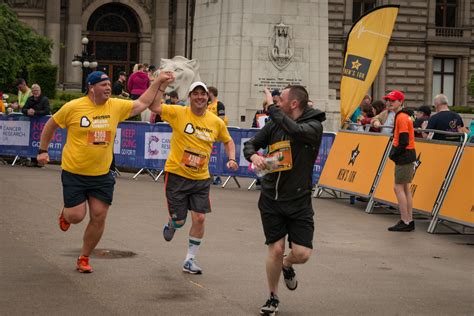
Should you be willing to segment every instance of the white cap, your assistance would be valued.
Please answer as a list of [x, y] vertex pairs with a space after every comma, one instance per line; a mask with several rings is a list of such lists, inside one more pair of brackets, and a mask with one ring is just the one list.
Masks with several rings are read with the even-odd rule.
[[189, 92], [187, 93], [191, 93], [194, 89], [198, 87], [202, 87], [206, 92], [208, 92], [208, 88], [207, 87], [203, 82], [198, 81], [193, 83], [192, 83], [189, 89]]

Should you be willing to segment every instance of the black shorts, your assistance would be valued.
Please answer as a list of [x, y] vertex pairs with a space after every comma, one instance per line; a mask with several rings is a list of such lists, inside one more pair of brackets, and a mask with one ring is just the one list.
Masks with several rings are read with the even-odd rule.
[[288, 235], [288, 242], [293, 243], [312, 249], [313, 247], [312, 243], [314, 234], [314, 212], [312, 208], [312, 198], [309, 194], [297, 199], [289, 201], [276, 201], [261, 194], [258, 204], [260, 211], [263, 227], [267, 245], [278, 241]]
[[91, 196], [109, 205], [112, 204], [115, 180], [110, 172], [104, 175], [98, 176], [85, 176], [76, 174], [63, 170], [61, 176], [63, 187], [64, 206], [68, 208], [76, 206], [86, 201]]
[[171, 173], [167, 172], [165, 176], [165, 189], [169, 213], [172, 219], [179, 221], [186, 219], [188, 210], [194, 211], [198, 213], [206, 213], [211, 212], [211, 207], [209, 197], [210, 186], [212, 182], [211, 178], [203, 180], [193, 180]]

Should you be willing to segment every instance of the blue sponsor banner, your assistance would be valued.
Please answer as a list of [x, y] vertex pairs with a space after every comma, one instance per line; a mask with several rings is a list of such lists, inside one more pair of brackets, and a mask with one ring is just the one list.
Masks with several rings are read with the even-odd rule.
[[[114, 144], [114, 153], [117, 166], [133, 168], [143, 168], [163, 170], [169, 153], [172, 130], [167, 123], [152, 124], [140, 122], [125, 121], [119, 124]], [[36, 157], [39, 145], [42, 129], [50, 117], [31, 118], [21, 115], [0, 115], [0, 155], [28, 157]], [[255, 174], [248, 169], [249, 163], [243, 156], [243, 144], [255, 135], [260, 130], [256, 129], [242, 129], [234, 127], [227, 128], [236, 146], [236, 158], [239, 168], [236, 172], [226, 168], [227, 157], [222, 143], [214, 143], [209, 165], [209, 170], [212, 175], [234, 176], [256, 178]], [[335, 133], [324, 133], [318, 156], [313, 169], [313, 184], [317, 183], [328, 156], [335, 137]], [[58, 128], [49, 147], [49, 155], [51, 160], [60, 161], [63, 148], [66, 141], [66, 130]]]
[[[0, 154], [9, 156], [32, 157], [36, 157], [39, 147], [41, 133], [44, 126], [51, 116], [35, 117], [29, 117], [17, 114], [11, 115], [0, 115]], [[60, 161], [62, 152], [66, 139], [66, 131], [62, 129], [57, 129], [49, 146], [49, 153], [50, 159]]]
[[313, 167], [312, 181], [313, 185], [317, 183], [318, 183], [320, 176], [329, 155], [330, 150], [334, 141], [336, 134], [334, 133], [324, 133], [322, 139], [321, 144], [319, 150], [318, 156]]

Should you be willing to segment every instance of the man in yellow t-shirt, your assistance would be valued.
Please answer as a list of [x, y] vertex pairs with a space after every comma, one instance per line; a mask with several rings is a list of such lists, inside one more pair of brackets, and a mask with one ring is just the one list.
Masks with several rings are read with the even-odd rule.
[[160, 115], [162, 119], [170, 124], [173, 130], [169, 155], [165, 165], [166, 174], [165, 179], [166, 196], [169, 210], [169, 222], [164, 226], [163, 234], [166, 241], [171, 241], [177, 228], [183, 227], [189, 210], [191, 213], [192, 224], [189, 234], [189, 243], [188, 252], [183, 265], [183, 271], [193, 274], [201, 274], [201, 270], [194, 261], [204, 234], [204, 228], [205, 214], [211, 211], [209, 196], [211, 180], [208, 168], [213, 143], [217, 141], [223, 142], [225, 151], [229, 158], [226, 167], [235, 171], [238, 167], [235, 158], [235, 145], [223, 121], [207, 110], [209, 96], [208, 89], [203, 82], [195, 82], [190, 86], [189, 93], [190, 105], [185, 107], [177, 105], [155, 104], [150, 106], [150, 110]]
[[163, 91], [174, 79], [172, 74], [163, 72], [145, 92], [135, 101], [111, 98], [111, 84], [110, 79], [104, 72], [94, 71], [87, 78], [87, 96], [67, 102], [45, 125], [41, 137], [40, 146], [37, 158], [39, 164], [43, 165], [49, 161], [48, 148], [55, 131], [58, 127], [67, 129], [67, 138], [62, 155], [62, 176], [64, 205], [59, 216], [59, 226], [62, 231], [67, 231], [71, 224], [78, 224], [85, 218], [87, 211], [86, 204], [88, 204], [90, 219], [84, 234], [82, 250], [77, 262], [76, 267], [79, 272], [86, 273], [93, 272], [89, 262], [89, 256], [100, 240], [104, 229], [107, 212], [112, 202], [115, 180], [109, 170], [113, 154], [113, 145], [118, 123], [147, 109], [149, 105], [160, 103]]

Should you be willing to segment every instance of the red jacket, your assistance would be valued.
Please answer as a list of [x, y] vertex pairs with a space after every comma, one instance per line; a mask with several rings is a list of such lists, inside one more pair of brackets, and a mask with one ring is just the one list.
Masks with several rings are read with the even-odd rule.
[[144, 93], [150, 85], [150, 81], [148, 77], [148, 74], [142, 71], [137, 71], [130, 76], [128, 82], [127, 87], [130, 94], [140, 95]]

